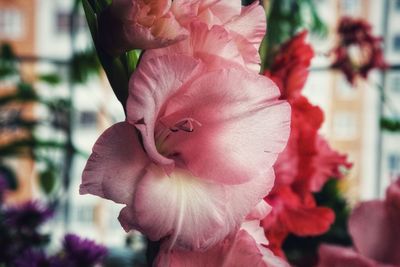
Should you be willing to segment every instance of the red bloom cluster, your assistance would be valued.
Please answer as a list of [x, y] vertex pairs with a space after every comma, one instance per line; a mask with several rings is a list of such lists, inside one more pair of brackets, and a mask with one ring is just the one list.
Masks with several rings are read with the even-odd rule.
[[265, 199], [273, 208], [271, 212], [262, 222], [270, 247], [276, 255], [284, 256], [281, 247], [288, 234], [292, 233], [299, 236], [318, 235], [327, 231], [334, 220], [334, 213], [331, 209], [324, 207], [318, 207], [312, 193], [318, 192], [325, 183], [333, 177], [341, 178], [340, 166], [348, 167], [352, 166], [347, 162], [346, 157], [331, 149], [326, 140], [317, 133], [323, 121], [323, 113], [320, 108], [311, 104], [306, 97], [301, 95], [301, 91], [304, 86], [308, 76], [308, 69], [314, 53], [310, 45], [304, 42], [308, 32], [302, 32], [283, 45], [276, 57], [271, 69], [265, 72], [266, 76], [270, 77], [280, 88], [282, 95], [282, 99], [286, 99], [292, 106], [292, 118], [291, 133], [288, 144], [285, 150], [279, 157], [274, 167], [276, 174], [275, 186], [272, 191]]
[[382, 42], [382, 38], [374, 36], [372, 33], [372, 27], [367, 21], [360, 19], [356, 19], [348, 17], [341, 18], [338, 29], [339, 41], [338, 46], [333, 51], [335, 59], [332, 67], [341, 70], [351, 84], [354, 84], [356, 77], [359, 76], [366, 79], [369, 73], [373, 69], [384, 69], [388, 67], [388, 65], [385, 61], [383, 51], [381, 46]]

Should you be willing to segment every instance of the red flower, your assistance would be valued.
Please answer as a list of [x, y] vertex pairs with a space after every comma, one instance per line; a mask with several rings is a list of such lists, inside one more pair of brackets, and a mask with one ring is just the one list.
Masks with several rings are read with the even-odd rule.
[[339, 41], [338, 46], [334, 48], [333, 53], [335, 58], [332, 67], [342, 71], [350, 83], [354, 84], [356, 77], [360, 77], [366, 79], [370, 71], [374, 69], [386, 69], [389, 65], [385, 62], [381, 44], [383, 39], [372, 34], [372, 28], [370, 24], [364, 20], [360, 19], [355, 19], [348, 17], [343, 17], [340, 22], [338, 29]]
[[311, 104], [306, 97], [300, 95], [306, 81], [311, 60], [314, 54], [310, 45], [305, 42], [306, 32], [302, 32], [283, 45], [270, 69], [265, 74], [278, 84], [282, 94], [281, 98], [287, 100], [292, 106], [291, 131], [287, 147], [279, 156], [274, 168], [276, 175], [275, 187], [265, 199], [273, 208], [271, 212], [262, 222], [269, 243], [268, 247], [277, 255], [284, 257], [281, 247], [286, 238], [290, 233], [300, 236], [320, 235], [328, 231], [335, 218], [334, 212], [330, 209], [325, 207], [318, 207], [312, 193], [319, 191], [328, 180], [334, 177], [341, 178], [340, 166], [350, 167], [344, 156], [331, 149], [328, 144], [318, 133], [324, 118], [322, 110], [318, 107]]
[[314, 52], [311, 46], [305, 42], [307, 35], [307, 31], [303, 31], [281, 46], [280, 52], [275, 57], [273, 64], [269, 70], [265, 71], [264, 75], [272, 79], [277, 84], [281, 91], [282, 96], [280, 97], [283, 99], [291, 100], [299, 96], [301, 92], [301, 90], [304, 86], [308, 76], [308, 70], [311, 60], [314, 56]]

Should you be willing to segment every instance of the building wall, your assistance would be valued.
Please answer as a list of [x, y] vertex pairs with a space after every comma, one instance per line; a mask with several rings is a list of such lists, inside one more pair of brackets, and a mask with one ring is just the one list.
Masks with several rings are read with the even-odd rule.
[[[381, 170], [381, 178], [379, 182], [379, 190], [381, 195], [384, 195], [387, 185], [393, 180], [400, 177], [400, 134], [388, 132], [387, 131], [382, 133], [382, 147]], [[385, 57], [390, 64], [400, 66], [400, 0], [387, 0], [388, 7], [387, 20], [387, 33], [385, 37]], [[400, 69], [387, 71], [384, 77], [385, 87], [384, 89], [387, 101], [384, 106], [384, 116], [388, 118], [400, 120]]]
[[[35, 46], [35, 34], [34, 21], [36, 9], [35, 8], [36, 0], [0, 0], [0, 44], [6, 43], [11, 45], [14, 51], [18, 55], [30, 56], [34, 54]], [[10, 202], [20, 202], [31, 198], [33, 185], [32, 181], [36, 178], [33, 161], [29, 159], [21, 159], [9, 158], [3, 161], [14, 170], [18, 178], [19, 184], [19, 190], [14, 193], [9, 193], [7, 199]], [[2, 110], [2, 114], [16, 112], [21, 113], [24, 118], [32, 118], [33, 114], [33, 105], [12, 104], [6, 107]], [[0, 145], [4, 145], [19, 139], [26, 137], [29, 133], [16, 130], [12, 130], [7, 132], [3, 131], [0, 135]], [[34, 65], [31, 63], [24, 63], [20, 65], [22, 78], [29, 82], [34, 81], [35, 77]], [[16, 82], [11, 80], [6, 82], [2, 81], [0, 85], [0, 95], [4, 95], [12, 93], [15, 89]]]
[[325, 121], [320, 133], [327, 137], [333, 147], [340, 152], [349, 155], [349, 159], [354, 165], [341, 184], [343, 190], [351, 204], [361, 199], [370, 199], [376, 197], [378, 192], [375, 188], [377, 183], [377, 155], [376, 151], [378, 131], [378, 103], [379, 99], [376, 90], [372, 85], [377, 76], [375, 72], [369, 82], [359, 81], [354, 88], [346, 81], [342, 73], [328, 69], [332, 59], [323, 55], [330, 51], [337, 41], [336, 36], [337, 23], [342, 16], [360, 17], [370, 21], [374, 28], [378, 30], [377, 34], [381, 33], [381, 25], [380, 25], [382, 5], [382, 1], [358, 0], [324, 0], [316, 2], [322, 17], [328, 27], [328, 35], [326, 39], [310, 38], [316, 50], [317, 57], [313, 61], [313, 68], [325, 68], [325, 70], [311, 71], [310, 77], [305, 89], [305, 93], [313, 103], [320, 105], [325, 114]]

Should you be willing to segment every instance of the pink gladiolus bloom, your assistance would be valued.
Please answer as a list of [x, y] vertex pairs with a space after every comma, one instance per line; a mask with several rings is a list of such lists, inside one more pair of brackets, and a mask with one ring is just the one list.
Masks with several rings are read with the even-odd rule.
[[218, 65], [222, 61], [225, 68], [231, 64], [238, 64], [247, 68], [253, 71], [259, 72], [261, 60], [258, 51], [262, 40], [266, 32], [266, 22], [265, 13], [263, 7], [256, 1], [250, 6], [242, 7], [240, 1], [234, 0], [219, 0], [215, 1], [201, 0], [175, 0], [173, 3], [173, 11], [178, 20], [189, 32], [189, 38], [170, 47], [163, 49], [157, 49], [157, 51], [149, 51], [152, 55], [152, 57], [177, 53], [189, 55], [206, 61], [214, 66]]
[[354, 209], [349, 220], [349, 231], [353, 241], [354, 248], [345, 248], [329, 245], [322, 245], [319, 251], [320, 258], [319, 267], [337, 267], [341, 266], [368, 267], [393, 267], [400, 266], [400, 191], [400, 178], [388, 188], [385, 200], [377, 200], [364, 202]]
[[236, 234], [227, 238], [209, 250], [204, 252], [182, 251], [169, 251], [161, 250], [155, 265], [157, 267], [202, 267], [206, 266], [211, 267], [223, 266], [236, 267], [250, 266], [259, 267], [289, 267], [290, 265], [282, 259], [276, 256], [269, 250], [261, 245], [269, 243], [265, 238], [263, 229], [259, 225], [260, 221], [248, 221], [244, 223]]
[[181, 40], [187, 36], [187, 31], [179, 24], [171, 10], [171, 0], [113, 0], [111, 5], [100, 15], [100, 39], [104, 48], [111, 54], [119, 54], [134, 49], [146, 49], [164, 47]]
[[[91, 193], [126, 205], [119, 218], [124, 230], [138, 229], [152, 240], [165, 240], [168, 248], [196, 250], [205, 250], [217, 244], [229, 235], [235, 233], [247, 215], [252, 211], [257, 214], [257, 209], [253, 210], [273, 186], [274, 177], [272, 167], [279, 153], [283, 150], [289, 134], [290, 106], [279, 99], [279, 89], [267, 78], [244, 70], [230, 69], [207, 71], [200, 61], [183, 55], [157, 57], [142, 61], [130, 80], [130, 93], [127, 105], [128, 121], [117, 124], [108, 129], [96, 142], [84, 172], [81, 193]], [[261, 203], [258, 210], [261, 215], [266, 208]]]

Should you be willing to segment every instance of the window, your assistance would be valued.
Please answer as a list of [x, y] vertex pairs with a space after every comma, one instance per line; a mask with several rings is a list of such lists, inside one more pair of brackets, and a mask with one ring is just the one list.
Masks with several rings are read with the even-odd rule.
[[400, 155], [398, 154], [393, 153], [388, 155], [388, 168], [390, 176], [396, 176], [400, 175]]
[[[59, 33], [66, 34], [64, 33], [69, 33], [70, 29], [71, 18], [71, 14], [67, 12], [63, 11], [59, 11], [56, 16], [56, 32]], [[74, 26], [77, 31], [84, 29], [86, 26], [86, 21], [85, 17], [81, 14], [78, 14], [74, 19]]]
[[351, 85], [342, 75], [337, 86], [337, 90], [339, 97], [345, 100], [350, 100], [354, 99], [357, 95], [357, 89], [352, 86]]
[[23, 18], [22, 14], [19, 10], [11, 8], [2, 8], [4, 9], [0, 9], [0, 40], [1, 38], [10, 39], [18, 39], [22, 37], [23, 33]]
[[395, 7], [396, 11], [399, 11], [400, 13], [400, 0], [396, 0], [395, 3]]
[[347, 15], [352, 15], [360, 13], [360, 4], [359, 0], [342, 0], [341, 3], [343, 13]]
[[347, 140], [356, 138], [357, 136], [357, 117], [355, 113], [345, 111], [343, 112], [338, 112], [334, 115], [333, 122], [333, 129], [334, 137], [338, 139], [343, 139]]
[[79, 205], [74, 207], [75, 215], [73, 219], [80, 224], [89, 225], [93, 225], [94, 220], [95, 216], [94, 217], [95, 214], [94, 207], [90, 205], [80, 204]]
[[81, 126], [86, 127], [95, 127], [97, 123], [97, 113], [93, 111], [82, 111], [79, 116], [79, 122]]
[[398, 34], [394, 36], [393, 41], [393, 50], [396, 52], [400, 52], [400, 34]]
[[395, 93], [400, 94], [400, 76], [399, 74], [394, 76], [391, 79], [390, 88], [393, 93]]

